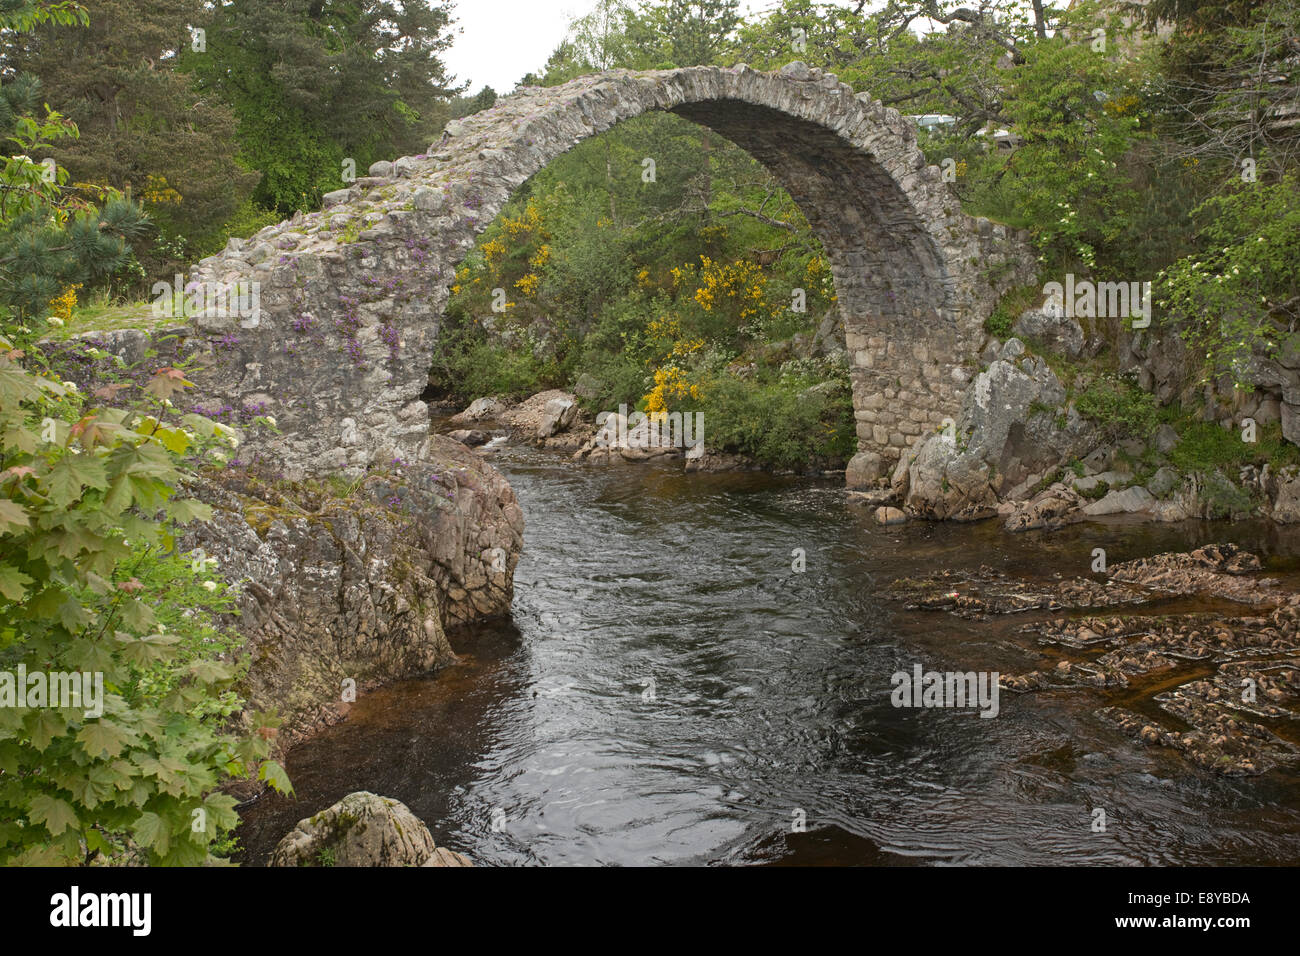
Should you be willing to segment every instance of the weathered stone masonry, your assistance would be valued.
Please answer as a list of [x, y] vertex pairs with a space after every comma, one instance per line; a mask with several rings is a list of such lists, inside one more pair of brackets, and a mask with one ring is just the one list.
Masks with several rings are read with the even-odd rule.
[[427, 409], [421, 400], [455, 269], [519, 184], [576, 143], [649, 110], [670, 110], [719, 132], [764, 163], [797, 201], [825, 246], [845, 322], [860, 451], [875, 452], [885, 468], [924, 431], [957, 413], [982, 336], [981, 325], [1003, 290], [1031, 277], [1033, 263], [1022, 238], [999, 225], [966, 216], [936, 167], [926, 165], [909, 120], [822, 72], [795, 62], [775, 73], [707, 67], [643, 73], [620, 71], [584, 77], [555, 88], [527, 88], [499, 101], [493, 109], [453, 123], [427, 154], [374, 165], [367, 176], [325, 198], [325, 209], [268, 228], [195, 266], [190, 280], [208, 283], [261, 282], [261, 315], [251, 320], [201, 313], [194, 321], [213, 346], [199, 382], [208, 398], [233, 405], [262, 406], [278, 420], [282, 435], [253, 437], [253, 451], [282, 462], [287, 474], [357, 469], [401, 455], [416, 455], [427, 434]]

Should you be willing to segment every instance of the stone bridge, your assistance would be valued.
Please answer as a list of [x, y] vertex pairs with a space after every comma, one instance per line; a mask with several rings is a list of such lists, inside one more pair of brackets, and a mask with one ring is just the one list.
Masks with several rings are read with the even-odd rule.
[[197, 264], [189, 277], [208, 289], [236, 282], [259, 282], [260, 310], [243, 318], [211, 306], [192, 320], [209, 347], [197, 378], [205, 400], [275, 415], [281, 434], [249, 437], [256, 454], [279, 462], [288, 476], [365, 467], [417, 454], [428, 431], [428, 410], [422, 401], [455, 269], [516, 188], [558, 155], [623, 120], [653, 110], [671, 111], [714, 130], [761, 160], [797, 202], [826, 249], [846, 330], [859, 444], [859, 465], [869, 472], [889, 467], [917, 437], [957, 413], [983, 336], [982, 323], [1005, 288], [1030, 280], [1034, 264], [1022, 237], [999, 225], [966, 216], [936, 166], [927, 166], [908, 119], [820, 71], [795, 62], [775, 73], [706, 67], [642, 73], [619, 71], [584, 77], [554, 88], [523, 88], [486, 111], [453, 123], [427, 154], [374, 164], [367, 176], [326, 197], [323, 209], [268, 228]]

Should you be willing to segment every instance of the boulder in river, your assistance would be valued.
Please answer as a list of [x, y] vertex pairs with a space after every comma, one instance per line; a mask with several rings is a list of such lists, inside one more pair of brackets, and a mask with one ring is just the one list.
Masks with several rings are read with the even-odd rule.
[[427, 827], [401, 802], [365, 791], [350, 793], [330, 807], [301, 821], [275, 848], [270, 861], [270, 866], [336, 866], [359, 867], [390, 866], [471, 866], [465, 857], [437, 847]]
[[851, 490], [858, 490], [875, 486], [884, 473], [884, 465], [881, 457], [878, 453], [868, 450], [858, 451], [849, 462], [846, 469], [845, 482], [847, 488]]
[[450, 419], [453, 424], [461, 424], [499, 417], [507, 410], [507, 406], [495, 398], [483, 397], [473, 401], [467, 408]]
[[536, 433], [538, 438], [543, 439], [548, 438], [567, 430], [576, 418], [578, 407], [575, 399], [569, 396], [561, 396], [549, 400], [543, 408], [541, 418], [538, 424]]
[[874, 515], [876, 522], [882, 525], [895, 525], [905, 523], [907, 519], [905, 514], [898, 508], [887, 506], [880, 506], [875, 510]]

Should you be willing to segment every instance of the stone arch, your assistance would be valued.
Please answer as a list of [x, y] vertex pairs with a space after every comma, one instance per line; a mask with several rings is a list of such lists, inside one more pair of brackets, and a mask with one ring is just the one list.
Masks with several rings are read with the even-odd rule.
[[885, 469], [920, 435], [957, 413], [982, 336], [982, 323], [1003, 290], [1032, 276], [1033, 264], [1022, 235], [965, 214], [937, 168], [926, 164], [908, 119], [820, 71], [795, 62], [772, 74], [743, 67], [597, 73], [554, 88], [526, 88], [498, 101], [492, 109], [453, 123], [427, 154], [374, 165], [369, 175], [326, 197], [323, 209], [266, 229], [197, 264], [190, 277], [208, 288], [253, 280], [260, 288], [258, 313], [240, 317], [210, 307], [192, 320], [210, 344], [198, 382], [207, 400], [238, 407], [259, 407], [277, 418], [281, 435], [252, 437], [255, 453], [282, 463], [287, 473], [356, 469], [416, 451], [428, 431], [427, 407], [421, 402], [454, 270], [519, 185], [577, 142], [650, 110], [670, 110], [719, 132], [764, 163], [798, 203], [826, 249], [845, 325], [860, 452]]

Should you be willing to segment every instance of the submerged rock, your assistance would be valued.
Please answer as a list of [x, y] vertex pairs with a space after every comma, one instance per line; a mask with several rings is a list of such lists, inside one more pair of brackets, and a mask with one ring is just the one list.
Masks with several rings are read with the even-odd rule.
[[[1228, 776], [1256, 775], [1278, 766], [1300, 764], [1300, 748], [1291, 742], [1300, 730], [1300, 594], [1284, 593], [1272, 580], [1257, 576], [1263, 567], [1257, 556], [1229, 544], [1209, 545], [1187, 553], [1162, 554], [1114, 565], [1105, 584], [1090, 579], [1024, 580], [985, 568], [973, 573], [942, 571], [923, 579], [894, 582], [890, 591], [909, 606], [977, 619], [993, 613], [1056, 611], [1019, 630], [1050, 649], [1038, 669], [1019, 674], [1001, 673], [1000, 687], [1018, 693], [1068, 689], [1125, 690], [1125, 704], [1146, 691], [1149, 711], [1158, 709], [1170, 715], [1177, 728], [1118, 706], [1103, 705], [1096, 713], [1142, 743], [1173, 748], [1199, 767]], [[1249, 606], [1241, 617], [1212, 612], [1155, 616], [1149, 612], [1112, 616], [1064, 617], [1061, 610], [1148, 604], [1175, 596], [1232, 601]]]
[[888, 526], [901, 524], [905, 523], [907, 519], [905, 513], [898, 508], [886, 506], [881, 506], [876, 509], [874, 513], [875, 520], [880, 524]]

